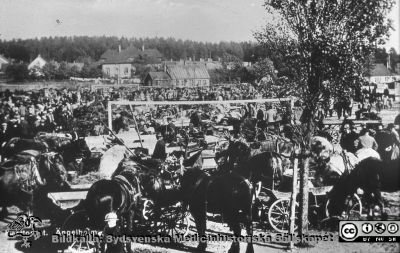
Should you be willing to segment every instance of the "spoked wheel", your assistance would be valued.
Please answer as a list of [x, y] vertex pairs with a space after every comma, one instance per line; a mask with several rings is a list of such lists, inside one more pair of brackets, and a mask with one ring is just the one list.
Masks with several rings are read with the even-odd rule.
[[168, 235], [172, 237], [178, 235], [187, 236], [190, 230], [190, 227], [193, 223], [193, 219], [188, 211], [183, 209], [180, 203], [170, 207], [166, 207], [159, 210], [158, 211], [155, 209], [154, 202], [150, 200], [146, 200], [144, 203], [143, 212], [142, 211], [143, 217], [146, 221], [148, 229], [151, 234], [157, 234]]
[[[340, 217], [341, 219], [346, 220], [359, 220], [362, 214], [362, 204], [361, 200], [357, 194], [353, 194], [352, 196], [348, 196], [345, 201], [345, 207]], [[325, 212], [327, 217], [331, 217], [330, 216], [328, 208], [329, 203], [329, 199], [328, 198], [326, 205]]]
[[[61, 231], [69, 231], [78, 230], [87, 231], [87, 233], [93, 233], [94, 231], [90, 229], [89, 217], [85, 211], [79, 211], [70, 215], [69, 215], [61, 227]], [[87, 241], [79, 242], [81, 241], [76, 241], [68, 245], [64, 245], [68, 248], [63, 251], [69, 253], [81, 253], [98, 252], [98, 244], [94, 241]]]
[[[290, 200], [288, 199], [277, 199], [271, 206], [268, 212], [268, 216], [269, 222], [272, 228], [277, 231], [282, 233], [286, 233], [289, 231], [290, 223]], [[298, 208], [298, 204], [296, 201], [295, 222], [295, 230], [297, 230]]]

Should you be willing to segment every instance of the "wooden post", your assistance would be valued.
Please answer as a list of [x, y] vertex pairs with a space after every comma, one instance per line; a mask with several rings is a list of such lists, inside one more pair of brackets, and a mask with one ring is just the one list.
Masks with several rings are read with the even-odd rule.
[[108, 110], [108, 128], [112, 130], [112, 106], [111, 101], [108, 101], [108, 106], [107, 104]]
[[308, 187], [309, 169], [309, 159], [307, 156], [307, 158], [303, 160], [303, 165], [300, 169], [300, 198], [300, 222], [299, 235], [307, 235], [308, 233], [308, 211], [309, 191]]
[[138, 126], [134, 113], [134, 109], [133, 111], [132, 105], [129, 105], [133, 118], [135, 124], [135, 128], [137, 132], [138, 137], [140, 142], [141, 148], [143, 148], [143, 145], [140, 133], [139, 132]]
[[[293, 188], [290, 203], [290, 220], [289, 235], [293, 235], [295, 232], [296, 211], [296, 205], [297, 189], [298, 183], [297, 185], [298, 177], [298, 159], [297, 157], [298, 153], [296, 149], [296, 153], [295, 151], [296, 156], [293, 163], [293, 178], [292, 186]], [[290, 250], [294, 248], [294, 242], [292, 239], [289, 243], [289, 248]]]

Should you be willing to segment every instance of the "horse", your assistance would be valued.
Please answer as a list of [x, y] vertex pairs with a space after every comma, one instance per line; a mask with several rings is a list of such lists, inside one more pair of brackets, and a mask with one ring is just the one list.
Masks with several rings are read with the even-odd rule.
[[56, 148], [56, 152], [60, 153], [62, 156], [65, 164], [67, 164], [74, 160], [79, 154], [83, 154], [86, 158], [91, 156], [91, 152], [84, 138], [79, 138], [70, 142], [69, 142], [62, 146], [57, 149]]
[[39, 155], [40, 152], [32, 150], [31, 151], [27, 151], [16, 154], [8, 160], [4, 162], [0, 165], [0, 197], [0, 206], [3, 208], [0, 215], [2, 219], [8, 215], [7, 206], [15, 205], [26, 211], [31, 212], [33, 207], [33, 191], [39, 186], [45, 184], [39, 172], [37, 163], [35, 158]]
[[64, 163], [62, 155], [58, 153], [54, 152], [47, 152], [39, 155], [38, 160], [39, 168], [39, 172], [42, 178], [44, 178], [44, 182], [48, 191], [57, 191], [68, 190], [71, 188], [67, 182], [67, 172]]
[[314, 136], [311, 140], [310, 148], [312, 156], [312, 159], [310, 163], [311, 170], [315, 171], [314, 179], [312, 181], [315, 186], [327, 186], [333, 185], [338, 182], [339, 178], [343, 175], [350, 173], [359, 162], [367, 158], [372, 157], [380, 160], [379, 154], [375, 150], [368, 148], [359, 149], [355, 154], [343, 150], [337, 146], [333, 146], [326, 138], [318, 136]]
[[34, 212], [40, 214], [40, 216], [46, 216], [51, 217], [55, 220], [59, 218], [63, 218], [65, 215], [65, 211], [58, 206], [53, 203], [47, 196], [49, 192], [69, 191], [71, 188], [67, 180], [67, 172], [64, 166], [63, 158], [60, 153], [49, 152], [39, 155], [37, 159], [40, 176], [43, 177], [44, 185], [40, 185], [33, 193], [33, 195], [35, 206]]
[[18, 137], [14, 137], [8, 141], [2, 149], [1, 159], [4, 161], [7, 159], [11, 158], [15, 154], [19, 153], [25, 150], [34, 150], [38, 151], [42, 153], [47, 151], [49, 147], [46, 143], [39, 140], [31, 139], [23, 139]]
[[400, 190], [400, 170], [399, 172], [400, 159], [385, 161], [371, 157], [365, 159], [356, 165], [355, 169], [346, 176], [340, 178], [338, 182], [334, 185], [332, 189], [328, 194], [329, 199], [328, 210], [332, 216], [336, 216], [340, 214], [344, 207], [346, 197], [352, 195], [359, 188], [363, 190], [365, 199], [368, 204], [368, 215], [371, 215], [373, 204], [378, 204], [382, 213], [384, 205], [381, 194], [381, 191], [392, 192]]
[[[184, 205], [189, 207], [189, 210], [194, 218], [196, 225], [197, 231], [200, 237], [205, 236], [206, 226], [206, 216], [207, 212], [222, 214], [224, 219], [233, 231], [235, 236], [241, 236], [241, 229], [240, 222], [246, 226], [247, 234], [251, 237], [253, 233], [252, 222], [252, 206], [253, 188], [245, 178], [234, 172], [216, 176], [208, 176], [205, 172], [198, 168], [191, 168], [186, 170], [181, 179], [181, 195]], [[239, 242], [233, 242], [230, 251], [235, 252], [239, 252]], [[207, 242], [201, 241], [198, 246], [198, 250], [205, 250], [207, 246]], [[253, 252], [253, 246], [251, 242], [248, 244], [246, 252]]]
[[252, 156], [250, 147], [249, 147], [244, 143], [240, 141], [235, 142], [230, 142], [228, 149], [216, 155], [217, 160], [224, 155], [227, 158], [228, 162], [221, 166], [220, 171], [225, 172], [232, 170], [249, 180], [254, 184], [258, 184], [256, 196], [260, 193], [262, 184], [266, 185], [272, 189], [282, 181], [284, 172], [282, 164], [282, 156], [276, 152], [267, 151], [256, 154]]
[[139, 201], [139, 197], [145, 197], [151, 199], [155, 204], [155, 206], [165, 206], [178, 201], [178, 197], [166, 189], [163, 181], [158, 176], [158, 171], [154, 168], [150, 168], [129, 158], [125, 158], [119, 163], [118, 167], [112, 174], [110, 178], [100, 180], [96, 182], [91, 186], [85, 199], [73, 209], [75, 211], [84, 210], [88, 215], [90, 228], [102, 229], [104, 225], [104, 218], [107, 213], [112, 212], [116, 212], [126, 224], [126, 232], [130, 232], [134, 231], [134, 218], [138, 209]]
[[390, 133], [386, 132], [380, 132], [382, 133], [378, 133], [376, 137], [377, 137], [376, 140], [378, 144], [378, 150], [377, 150], [381, 157], [384, 161], [394, 160], [398, 158], [399, 154], [399, 148], [395, 143], [393, 138]]

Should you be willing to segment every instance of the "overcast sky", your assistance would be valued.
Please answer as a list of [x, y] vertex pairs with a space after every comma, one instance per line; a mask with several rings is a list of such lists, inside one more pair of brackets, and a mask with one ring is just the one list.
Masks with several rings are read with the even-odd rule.
[[[254, 31], [259, 29], [267, 20], [265, 11], [262, 6], [263, 0], [0, 0], [0, 39], [25, 38], [32, 38], [46, 36], [96, 35], [135, 37], [170, 37], [200, 41], [218, 42], [222, 40], [227, 41], [243, 41], [254, 40], [252, 35]], [[397, 4], [390, 15], [394, 22], [395, 29], [386, 47], [395, 47], [396, 51], [400, 52], [399, 20], [400, 16], [399, 4], [400, 0], [396, 0]]]

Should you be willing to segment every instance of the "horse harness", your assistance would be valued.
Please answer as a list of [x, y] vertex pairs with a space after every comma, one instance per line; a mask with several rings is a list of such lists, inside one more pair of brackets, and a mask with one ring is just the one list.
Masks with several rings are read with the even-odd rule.
[[[345, 151], [343, 150], [341, 153], [342, 158], [344, 163], [345, 169], [344, 173], [349, 174], [352, 169], [353, 171], [354, 167], [350, 162], [348, 157]], [[349, 167], [351, 167], [351, 169], [350, 171]]]
[[[28, 193], [32, 193], [34, 186], [36, 186], [36, 180], [39, 175], [38, 174], [34, 172], [38, 170], [37, 166], [37, 162], [35, 158], [31, 156], [28, 163], [22, 164], [18, 164], [14, 165], [15, 170], [14, 171], [18, 182], [21, 186], [21, 190], [24, 192]], [[26, 167], [29, 166], [29, 168]]]

